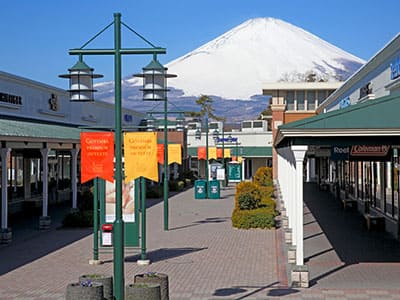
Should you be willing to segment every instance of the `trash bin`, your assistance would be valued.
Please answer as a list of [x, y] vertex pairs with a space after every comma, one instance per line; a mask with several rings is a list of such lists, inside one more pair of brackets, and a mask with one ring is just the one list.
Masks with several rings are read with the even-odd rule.
[[195, 183], [195, 199], [205, 199], [206, 197], [206, 181], [204, 180], [196, 180]]
[[217, 180], [211, 180], [209, 184], [210, 185], [210, 189], [209, 198], [212, 199], [219, 199], [220, 197], [220, 182]]

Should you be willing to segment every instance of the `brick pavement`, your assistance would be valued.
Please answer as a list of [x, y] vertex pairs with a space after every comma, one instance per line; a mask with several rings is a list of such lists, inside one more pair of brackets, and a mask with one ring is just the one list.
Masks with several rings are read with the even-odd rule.
[[[316, 204], [324, 204], [329, 212], [336, 208], [335, 223], [342, 212], [336, 205], [334, 199], [326, 200], [326, 194], [319, 194], [310, 186], [305, 186], [305, 192], [309, 200], [305, 209], [305, 256], [311, 272], [312, 287], [308, 289], [290, 289], [285, 286], [286, 266], [283, 255], [282, 236], [280, 230], [236, 230], [231, 227], [230, 217], [233, 207], [234, 187], [221, 191], [222, 199], [216, 200], [193, 200], [193, 188], [170, 198], [170, 230], [166, 232], [162, 230], [163, 222], [162, 202], [148, 208], [147, 243], [147, 253], [152, 262], [150, 266], [137, 266], [136, 261], [140, 255], [126, 252], [125, 275], [126, 284], [132, 282], [135, 274], [151, 271], [163, 272], [169, 275], [170, 285], [170, 296], [171, 300], [220, 299], [278, 299], [282, 298], [297, 299], [400, 299], [400, 293], [395, 282], [398, 278], [399, 266], [395, 255], [387, 262], [382, 256], [380, 262], [368, 260], [368, 247], [362, 250], [356, 245], [362, 241], [353, 235], [362, 233], [359, 228], [351, 234], [346, 232], [332, 235], [336, 227], [323, 222], [321, 218], [330, 216], [317, 211], [325, 211]], [[112, 255], [104, 252], [99, 256], [105, 263], [98, 266], [92, 266], [88, 264], [92, 251], [92, 236], [89, 230], [57, 230], [53, 227], [51, 231], [26, 234], [25, 238], [16, 238], [16, 242], [10, 245], [0, 247], [0, 299], [14, 299], [49, 300], [64, 299], [65, 289], [68, 283], [77, 281], [80, 275], [90, 273], [113, 273]], [[396, 243], [385, 241], [384, 248], [397, 252]], [[346, 252], [345, 244], [354, 239], [354, 245]], [[355, 250], [364, 257], [363, 261], [357, 260]], [[373, 252], [379, 252], [375, 241]], [[344, 236], [344, 240], [336, 237]]]

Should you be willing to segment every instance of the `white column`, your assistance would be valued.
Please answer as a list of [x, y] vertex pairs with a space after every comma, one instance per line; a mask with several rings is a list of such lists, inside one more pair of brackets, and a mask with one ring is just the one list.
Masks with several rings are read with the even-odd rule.
[[77, 149], [71, 149], [70, 152], [71, 150], [72, 162], [71, 160], [72, 166], [72, 176], [71, 180], [72, 192], [72, 208], [75, 209], [77, 208], [77, 178], [78, 160], [78, 156], [79, 150]]
[[307, 146], [298, 145], [300, 146], [291, 146], [295, 160], [295, 172], [296, 176], [295, 181], [295, 189], [296, 193], [294, 207], [295, 214], [295, 218], [294, 227], [296, 227], [296, 231], [293, 238], [296, 242], [296, 265], [300, 266], [304, 264], [304, 253], [303, 242], [304, 238], [303, 233], [303, 205], [304, 207], [303, 198], [303, 162], [305, 154], [307, 150]]
[[40, 150], [42, 156], [43, 166], [43, 177], [42, 175], [43, 181], [43, 191], [42, 193], [43, 197], [42, 202], [43, 203], [42, 208], [42, 216], [47, 218], [48, 214], [48, 157], [50, 150], [51, 149], [45, 148], [44, 148]]
[[1, 213], [2, 218], [1, 225], [1, 229], [7, 229], [8, 227], [8, 188], [7, 175], [8, 171], [7, 164], [9, 156], [11, 149], [9, 148], [2, 148], [1, 151], [1, 158], [2, 178], [1, 182], [2, 186]]

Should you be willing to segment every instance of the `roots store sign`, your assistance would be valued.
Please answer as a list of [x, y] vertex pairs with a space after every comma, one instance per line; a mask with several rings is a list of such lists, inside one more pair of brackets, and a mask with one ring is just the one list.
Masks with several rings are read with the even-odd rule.
[[383, 161], [390, 160], [391, 154], [391, 147], [388, 145], [355, 145], [351, 146], [331, 146], [331, 159], [336, 161], [340, 160], [365, 161], [371, 160], [378, 161], [376, 160]]

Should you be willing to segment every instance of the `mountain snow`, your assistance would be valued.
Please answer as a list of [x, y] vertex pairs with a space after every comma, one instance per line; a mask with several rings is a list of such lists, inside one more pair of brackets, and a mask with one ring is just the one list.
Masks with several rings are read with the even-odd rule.
[[[255, 18], [247, 21], [189, 53], [166, 64], [169, 72], [178, 76], [168, 80], [168, 86], [171, 90], [168, 94], [168, 103], [184, 111], [195, 111], [199, 109], [196, 100], [200, 95], [212, 96], [214, 112], [217, 116], [222, 116], [231, 121], [237, 121], [257, 118], [260, 112], [268, 107], [268, 97], [261, 96], [263, 84], [284, 81], [294, 82], [305, 81], [307, 76], [312, 74], [316, 80], [333, 81], [344, 81], [365, 63], [364, 61], [334, 46], [312, 34], [300, 28], [281, 20], [272, 18]], [[143, 112], [154, 110], [155, 103], [151, 101], [142, 101], [142, 79], [130, 77], [122, 80], [123, 107]], [[97, 100], [114, 103], [114, 82], [103, 82], [95, 84]]]
[[[250, 100], [252, 96], [261, 94], [263, 83], [283, 81], [304, 81], [307, 74], [314, 73], [317, 79], [332, 81], [343, 81], [358, 69], [365, 61], [340, 49], [304, 30], [282, 20], [271, 18], [256, 18], [247, 21], [191, 52], [170, 62], [166, 65], [169, 73], [175, 74], [179, 77], [168, 80], [168, 85], [183, 91], [183, 96], [193, 96], [197, 97], [203, 94], [229, 99]], [[125, 84], [132, 85], [141, 85], [141, 81], [136, 78], [126, 80]]]

